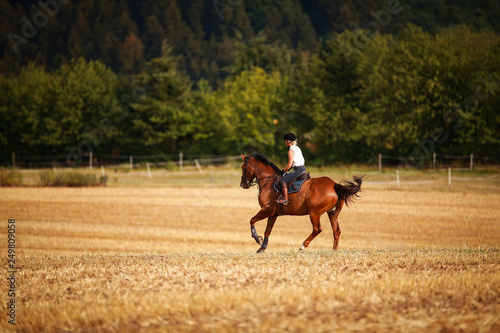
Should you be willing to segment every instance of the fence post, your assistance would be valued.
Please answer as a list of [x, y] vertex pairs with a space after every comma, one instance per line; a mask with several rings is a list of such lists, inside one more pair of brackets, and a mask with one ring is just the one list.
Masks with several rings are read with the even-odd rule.
[[473, 169], [473, 155], [471, 152], [470, 157], [470, 171], [474, 170]]
[[451, 168], [448, 168], [448, 182], [449, 190], [451, 190]]
[[150, 165], [148, 161], [146, 165], [147, 167], [148, 178], [151, 179], [152, 177], [150, 169]]
[[130, 169], [132, 170], [133, 168], [133, 155], [130, 155], [129, 160]]
[[103, 178], [106, 174], [104, 169], [104, 165], [101, 164], [101, 171]]
[[397, 183], [397, 187], [400, 188], [400, 182], [399, 171], [397, 168], [396, 173]]
[[435, 172], [436, 166], [436, 154], [434, 151], [433, 156], [433, 169]]
[[380, 152], [378, 156], [379, 162], [379, 171], [381, 174], [382, 170], [382, 155]]
[[93, 155], [92, 150], [89, 152], [89, 169], [92, 170]]
[[199, 162], [198, 159], [196, 159], [194, 160], [198, 170], [201, 175], [203, 171], [202, 170]]
[[179, 166], [181, 172], [183, 168], [183, 153], [182, 150], [179, 154]]
[[16, 163], [15, 152], [12, 152], [12, 158], [13, 168], [16, 168]]

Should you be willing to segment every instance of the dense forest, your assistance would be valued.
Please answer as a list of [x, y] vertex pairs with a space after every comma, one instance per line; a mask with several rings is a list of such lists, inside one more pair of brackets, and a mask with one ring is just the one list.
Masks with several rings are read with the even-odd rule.
[[257, 151], [273, 156], [281, 156], [283, 132], [296, 131], [308, 157], [318, 164], [367, 161], [380, 152], [414, 165], [433, 153], [495, 155], [500, 149], [499, 83], [500, 79], [500, 5], [498, 1], [410, 1], [245, 0], [83, 1], [54, 0], [30, 1], [1, 1], [0, 80], [0, 159], [5, 166], [10, 163], [11, 153], [39, 155], [65, 155], [69, 165], [77, 165], [91, 150], [96, 154], [175, 154], [179, 152], [210, 155]]

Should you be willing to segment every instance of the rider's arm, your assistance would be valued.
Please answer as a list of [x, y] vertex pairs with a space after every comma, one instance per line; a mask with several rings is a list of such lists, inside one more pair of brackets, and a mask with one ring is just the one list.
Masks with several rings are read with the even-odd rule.
[[288, 153], [288, 163], [286, 167], [285, 166], [284, 171], [288, 171], [293, 165], [293, 160], [295, 152], [294, 150], [289, 150]]

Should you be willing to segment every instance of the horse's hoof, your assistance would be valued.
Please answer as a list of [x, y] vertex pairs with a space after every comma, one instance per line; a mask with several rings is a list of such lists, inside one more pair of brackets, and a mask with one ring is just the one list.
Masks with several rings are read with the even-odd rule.
[[299, 252], [303, 252], [305, 249], [304, 245], [303, 245], [299, 248]]
[[264, 244], [263, 243], [263, 239], [262, 236], [257, 236], [259, 237], [254, 237], [255, 241], [260, 245]]
[[259, 253], [264, 253], [265, 251], [265, 249], [261, 248], [256, 252]]

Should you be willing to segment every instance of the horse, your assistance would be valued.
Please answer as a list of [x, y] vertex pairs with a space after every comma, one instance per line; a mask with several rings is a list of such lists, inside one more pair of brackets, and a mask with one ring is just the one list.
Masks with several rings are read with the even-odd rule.
[[[328, 177], [312, 178], [304, 182], [300, 191], [289, 195], [289, 205], [278, 204], [276, 200], [279, 194], [275, 192], [273, 184], [283, 172], [262, 154], [255, 153], [251, 155], [240, 155], [243, 161], [240, 187], [247, 189], [258, 183], [259, 192], [258, 199], [261, 210], [250, 219], [251, 233], [254, 240], [261, 246], [257, 252], [262, 254], [267, 248], [270, 234], [277, 218], [282, 215], [309, 215], [313, 228], [312, 232], [300, 247], [299, 251], [305, 250], [311, 242], [322, 230], [320, 222], [320, 217], [327, 212], [333, 231], [334, 241], [332, 250], [337, 251], [341, 232], [338, 221], [338, 217], [344, 205], [348, 206], [358, 196], [364, 176], [354, 176], [353, 181], [347, 180], [345, 186], [337, 183]], [[267, 218], [267, 224], [263, 240], [257, 233], [255, 227], [256, 222]]]

